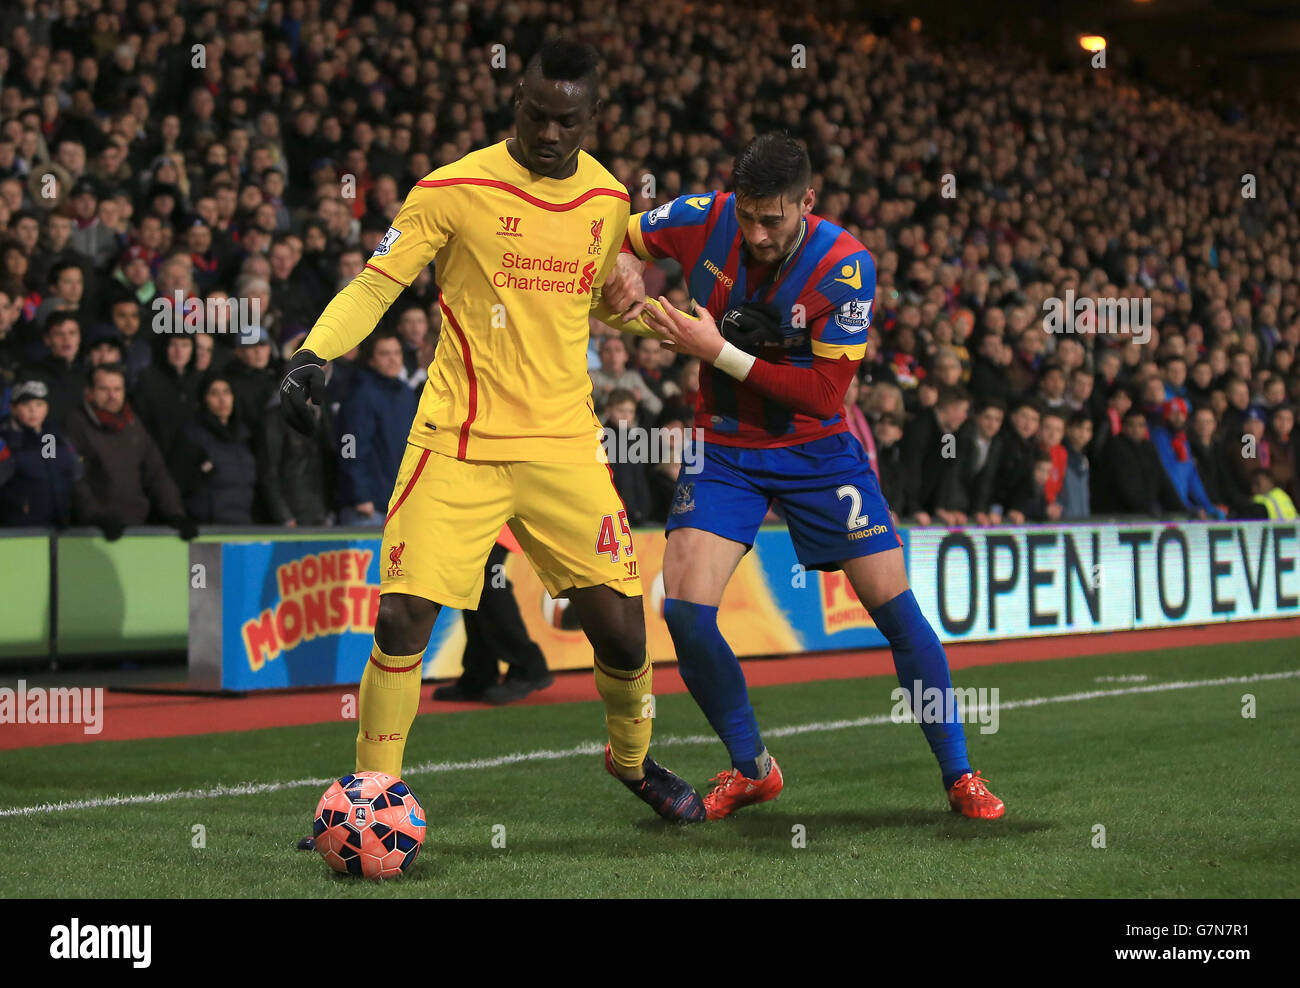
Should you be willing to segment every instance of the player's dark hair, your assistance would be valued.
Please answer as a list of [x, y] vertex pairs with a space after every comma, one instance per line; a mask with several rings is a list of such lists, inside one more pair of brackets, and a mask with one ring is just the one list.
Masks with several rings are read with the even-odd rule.
[[811, 184], [811, 163], [805, 146], [785, 133], [768, 133], [757, 136], [746, 145], [737, 157], [733, 168], [732, 187], [737, 195], [751, 199], [767, 199], [781, 195], [796, 201], [802, 197]]
[[546, 42], [531, 58], [526, 67], [526, 73], [540, 73], [541, 77], [550, 80], [579, 81], [587, 86], [594, 101], [599, 81], [599, 54], [593, 46], [563, 38], [557, 38]]

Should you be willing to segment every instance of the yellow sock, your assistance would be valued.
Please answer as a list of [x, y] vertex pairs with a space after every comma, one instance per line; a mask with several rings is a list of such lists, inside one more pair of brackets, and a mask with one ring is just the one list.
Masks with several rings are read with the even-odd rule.
[[400, 777], [406, 739], [418, 708], [423, 660], [423, 653], [406, 656], [390, 656], [381, 651], [376, 643], [363, 673], [359, 699], [359, 727], [356, 744], [356, 771], [378, 771]]
[[647, 755], [652, 731], [652, 668], [648, 652], [640, 669], [634, 672], [607, 669], [597, 658], [594, 664], [595, 679], [598, 690], [606, 704], [606, 721], [613, 763], [626, 776], [636, 776], [641, 770], [641, 766]]

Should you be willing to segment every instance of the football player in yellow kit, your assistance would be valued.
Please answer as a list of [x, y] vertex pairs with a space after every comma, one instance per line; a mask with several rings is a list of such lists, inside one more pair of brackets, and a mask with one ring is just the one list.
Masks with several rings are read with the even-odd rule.
[[300, 431], [315, 428], [311, 404], [323, 400], [324, 366], [364, 340], [401, 291], [435, 258], [444, 330], [422, 394], [386, 515], [381, 556], [381, 595], [373, 649], [361, 683], [355, 768], [400, 775], [405, 742], [417, 709], [424, 652], [440, 607], [474, 608], [482, 590], [485, 560], [504, 522], [508, 524], [550, 595], [568, 597], [595, 652], [595, 680], [606, 707], [605, 767], [665, 819], [695, 823], [706, 818], [701, 798], [691, 786], [649, 758], [652, 669], [647, 651], [637, 559], [625, 512], [600, 444], [601, 427], [592, 407], [586, 357], [590, 314], [641, 333], [653, 333], [638, 318], [626, 323], [599, 303], [599, 288], [612, 269], [627, 227], [630, 199], [618, 181], [579, 146], [598, 113], [596, 52], [586, 45], [554, 40], [531, 59], [515, 93], [516, 136], [438, 169], [414, 187], [364, 270], [332, 300], [293, 359], [281, 386], [283, 412]]

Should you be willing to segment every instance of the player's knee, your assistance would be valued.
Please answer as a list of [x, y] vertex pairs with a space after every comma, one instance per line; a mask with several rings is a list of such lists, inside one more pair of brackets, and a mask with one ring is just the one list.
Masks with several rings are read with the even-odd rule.
[[404, 594], [386, 594], [380, 597], [380, 605], [375, 628], [375, 640], [378, 648], [388, 655], [410, 655], [424, 652], [440, 607], [436, 602]]
[[693, 637], [708, 631], [710, 625], [716, 627], [716, 608], [705, 607], [691, 602], [669, 597], [664, 600], [664, 618], [675, 643], [686, 643]]

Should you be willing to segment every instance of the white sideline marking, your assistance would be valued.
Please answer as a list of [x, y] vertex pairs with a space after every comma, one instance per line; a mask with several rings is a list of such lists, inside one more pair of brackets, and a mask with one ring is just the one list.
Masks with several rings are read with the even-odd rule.
[[[0, 808], [0, 818], [45, 814], [110, 807], [157, 804], [180, 800], [196, 800], [260, 794], [300, 788], [322, 788], [334, 781], [334, 776], [265, 783], [250, 782], [196, 789], [39, 804], [35, 806]], [[1179, 681], [1116, 689], [1084, 691], [1061, 695], [999, 703], [999, 711], [1028, 708], [1057, 703], [1071, 703], [1127, 695], [1154, 693], [1186, 689], [1273, 681], [1300, 677], [1300, 670], [1195, 681]], [[423, 762], [406, 769], [404, 778], [419, 775], [493, 768], [516, 763], [546, 761], [599, 755], [604, 749], [603, 743], [586, 742], [567, 749], [546, 749], [458, 762]], [[782, 737], [893, 723], [889, 714], [854, 719], [817, 722], [765, 730], [763, 736]], [[654, 739], [653, 746], [664, 747], [711, 744], [719, 740], [713, 735], [670, 736]]]

